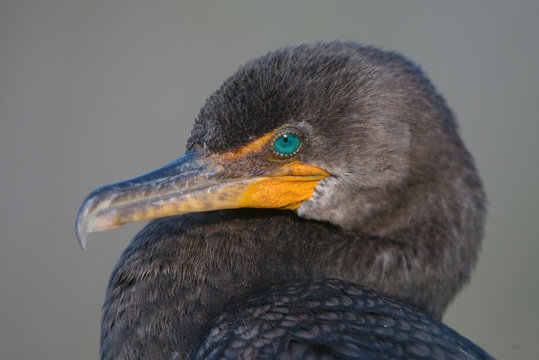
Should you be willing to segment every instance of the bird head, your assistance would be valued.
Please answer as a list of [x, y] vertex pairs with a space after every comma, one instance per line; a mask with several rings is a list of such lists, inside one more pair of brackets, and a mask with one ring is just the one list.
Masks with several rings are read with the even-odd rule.
[[350, 43], [331, 42], [281, 48], [245, 64], [206, 101], [195, 122], [185, 155], [160, 169], [133, 179], [99, 188], [89, 195], [80, 208], [77, 219], [77, 232], [82, 248], [88, 233], [107, 230], [132, 222], [194, 212], [239, 208], [272, 208], [294, 211], [301, 217], [330, 222], [345, 230], [404, 239], [421, 225], [424, 233], [443, 223], [441, 230], [452, 236], [460, 236], [478, 244], [483, 229], [484, 194], [471, 157], [460, 139], [454, 119], [444, 101], [418, 67], [400, 55]]

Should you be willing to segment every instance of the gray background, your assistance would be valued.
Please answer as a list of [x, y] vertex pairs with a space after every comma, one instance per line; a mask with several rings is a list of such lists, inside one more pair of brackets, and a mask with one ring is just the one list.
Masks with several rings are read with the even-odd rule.
[[193, 120], [206, 97], [242, 63], [275, 47], [308, 41], [341, 39], [358, 41], [401, 52], [421, 65], [457, 114], [465, 141], [475, 157], [490, 199], [488, 224], [482, 253], [472, 280], [447, 311], [444, 321], [498, 357], [510, 359], [534, 358], [539, 354], [538, 225], [539, 144], [539, 1], [339, 1], [233, 1], [147, 1], [1, 0], [0, 11], [0, 358], [87, 359], [97, 358], [100, 311], [109, 275], [121, 252], [142, 224], [133, 224], [108, 233], [90, 235], [88, 249], [83, 253], [76, 242], [74, 224], [76, 212], [83, 198], [96, 187], [138, 175], [181, 156]]

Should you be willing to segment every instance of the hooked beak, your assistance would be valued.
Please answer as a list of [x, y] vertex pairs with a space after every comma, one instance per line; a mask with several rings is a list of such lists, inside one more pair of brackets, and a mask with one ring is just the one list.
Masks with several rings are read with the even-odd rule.
[[109, 230], [130, 222], [149, 220], [174, 215], [223, 209], [246, 208], [260, 208], [297, 209], [301, 203], [311, 197], [317, 182], [331, 174], [322, 169], [295, 161], [280, 162], [269, 159], [259, 153], [260, 144], [251, 145], [234, 152], [206, 156], [196, 150], [190, 150], [185, 155], [163, 167], [142, 176], [96, 189], [85, 199], [77, 215], [76, 228], [80, 246], [84, 249], [86, 245], [86, 238], [89, 233]]

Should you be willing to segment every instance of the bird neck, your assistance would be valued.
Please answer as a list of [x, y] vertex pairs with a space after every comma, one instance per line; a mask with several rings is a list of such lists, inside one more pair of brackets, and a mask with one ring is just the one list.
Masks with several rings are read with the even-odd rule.
[[296, 279], [333, 278], [350, 281], [370, 287], [384, 294], [414, 305], [436, 317], [440, 317], [443, 310], [455, 292], [459, 279], [443, 272], [447, 267], [448, 242], [442, 243], [442, 250], [416, 242], [344, 231], [330, 224], [302, 219], [291, 212], [245, 209], [178, 216], [154, 221], [141, 231], [124, 252], [111, 278], [105, 304], [102, 334], [102, 348], [103, 354], [122, 343], [126, 350], [133, 342], [162, 344], [166, 338], [176, 341], [168, 346], [190, 350], [192, 345], [206, 330], [210, 320], [226, 309], [227, 305], [241, 300], [258, 289]]

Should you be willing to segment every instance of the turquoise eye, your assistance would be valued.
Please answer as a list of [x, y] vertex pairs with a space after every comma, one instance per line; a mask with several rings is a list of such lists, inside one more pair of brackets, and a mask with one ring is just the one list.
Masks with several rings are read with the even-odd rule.
[[276, 153], [282, 156], [288, 156], [293, 154], [297, 151], [300, 146], [300, 140], [299, 136], [293, 133], [286, 133], [277, 138], [273, 145]]

